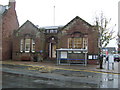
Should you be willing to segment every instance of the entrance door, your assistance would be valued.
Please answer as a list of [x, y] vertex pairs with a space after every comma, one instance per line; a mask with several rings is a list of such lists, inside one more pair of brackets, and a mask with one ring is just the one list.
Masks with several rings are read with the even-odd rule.
[[56, 45], [53, 44], [52, 47], [52, 58], [56, 58]]
[[49, 43], [49, 57], [52, 58], [56, 58], [56, 45], [52, 43]]

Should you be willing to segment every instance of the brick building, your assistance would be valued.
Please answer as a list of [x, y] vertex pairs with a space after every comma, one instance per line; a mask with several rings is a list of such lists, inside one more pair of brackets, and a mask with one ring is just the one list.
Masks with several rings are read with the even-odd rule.
[[38, 59], [39, 61], [42, 57], [43, 60], [56, 60], [56, 49], [64, 48], [81, 49], [87, 49], [88, 53], [88, 63], [92, 63], [91, 62], [94, 61], [93, 63], [97, 63], [98, 62], [97, 58], [98, 52], [98, 34], [94, 26], [91, 25], [84, 20], [77, 16], [67, 24], [65, 26], [61, 26], [45, 27], [39, 28], [29, 21], [27, 21], [18, 29], [14, 31], [13, 37], [13, 50], [12, 54], [13, 56], [13, 60], [34, 60], [32, 59], [36, 56], [40, 58]]
[[15, 7], [16, 3], [15, 0], [9, 0], [9, 5], [4, 5], [6, 6], [0, 5], [0, 54], [1, 52], [0, 60], [5, 60], [12, 59], [12, 35], [14, 30], [18, 29], [19, 25], [16, 13]]
[[40, 54], [39, 51], [42, 50], [43, 52], [44, 48], [44, 40], [45, 42], [44, 37], [45, 39], [44, 34], [40, 29], [39, 29], [31, 22], [27, 20], [19, 29], [14, 31], [13, 36], [13, 53], [12, 51], [13, 60], [31, 60], [31, 59], [34, 55], [38, 53], [39, 54]]

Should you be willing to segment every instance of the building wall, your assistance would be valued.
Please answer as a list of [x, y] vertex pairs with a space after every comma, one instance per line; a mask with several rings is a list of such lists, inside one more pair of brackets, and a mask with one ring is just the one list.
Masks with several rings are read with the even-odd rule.
[[[45, 34], [45, 39], [44, 37], [45, 41], [45, 43], [44, 44], [45, 46], [44, 53], [45, 51], [44, 55], [45, 53], [45, 58], [49, 58], [49, 46], [50, 42], [56, 45], [56, 48], [58, 48], [58, 33], [51, 33], [53, 34], [49, 33], [51, 34]], [[56, 39], [52, 41], [51, 39], [52, 37]]]
[[9, 4], [10, 8], [3, 13], [2, 20], [2, 60], [12, 59], [12, 34], [14, 30], [18, 29], [19, 25], [16, 13], [15, 8], [15, 4], [17, 3], [13, 2], [9, 2]]
[[[13, 55], [13, 60], [23, 60], [27, 59], [31, 60], [31, 57], [32, 59], [34, 55], [38, 53], [41, 54], [39, 53], [42, 49], [43, 52], [44, 44], [43, 46], [44, 42], [44, 38], [43, 40], [44, 36], [44, 34], [36, 27], [29, 21], [26, 21], [18, 30], [14, 31], [13, 40], [13, 50], [12, 57]], [[31, 52], [31, 51], [27, 53], [25, 51], [21, 52], [20, 49], [20, 45], [21, 39], [25, 39], [26, 38], [26, 34], [28, 38], [33, 39], [34, 39], [35, 43], [35, 51], [37, 52]]]
[[88, 32], [88, 53], [91, 54], [98, 54], [98, 49], [99, 51], [98, 46], [98, 34], [94, 28], [90, 28]]
[[62, 35], [61, 33], [59, 44], [61, 45], [58, 47], [64, 48], [68, 48], [68, 39], [69, 37], [73, 37], [71, 34], [75, 32], [79, 32], [83, 34], [83, 38], [84, 36], [88, 38], [88, 53], [91, 54], [98, 54], [98, 44], [97, 46], [98, 42], [98, 37], [97, 39], [98, 35], [98, 34], [94, 28], [94, 27], [87, 24], [82, 20], [79, 20], [79, 18], [75, 18], [77, 19], [75, 20], [65, 28], [62, 30]]
[[[59, 37], [58, 47], [61, 48], [68, 48], [68, 38], [72, 37], [71, 38], [74, 36], [72, 34], [76, 32], [78, 33], [75, 37], [87, 37], [88, 39], [88, 58], [89, 56], [89, 55], [96, 56], [98, 55], [98, 34], [94, 27], [90, 25], [84, 21], [77, 17], [76, 17], [73, 21], [69, 22], [67, 26], [65, 26], [65, 29], [64, 27], [62, 31], [61, 29], [61, 36], [59, 33], [59, 35], [58, 39]], [[92, 59], [87, 61], [89, 62], [87, 63], [92, 64], [98, 64], [99, 61], [96, 59]], [[83, 36], [79, 34], [80, 33], [84, 35]]]
[[[49, 47], [50, 43], [56, 45], [56, 49], [64, 48], [68, 48], [68, 38], [70, 38], [74, 36], [77, 37], [84, 37], [88, 38], [88, 55], [97, 55], [98, 53], [98, 35], [94, 27], [89, 24], [83, 20], [78, 17], [76, 17], [65, 26], [62, 28], [58, 29], [58, 32], [56, 33], [45, 33], [44, 28], [43, 30], [36, 28], [36, 26], [29, 21], [27, 21], [17, 30], [15, 30], [13, 37], [13, 59], [16, 60], [28, 60], [28, 59], [32, 60], [31, 58], [37, 53], [39, 57], [42, 54], [44, 60], [47, 59], [51, 60], [53, 59], [52, 55], [50, 58], [49, 52], [51, 52]], [[29, 52], [30, 53], [20, 52], [20, 40], [26, 36], [24, 35], [28, 35], [35, 39], [35, 53]], [[94, 64], [98, 62], [94, 60], [93, 60], [89, 61], [87, 62]], [[53, 40], [51, 39], [54, 38]], [[42, 50], [42, 53], [41, 52]]]

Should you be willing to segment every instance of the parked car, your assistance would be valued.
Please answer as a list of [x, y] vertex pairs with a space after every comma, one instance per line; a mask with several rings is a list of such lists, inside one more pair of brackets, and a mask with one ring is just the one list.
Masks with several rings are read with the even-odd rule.
[[114, 57], [114, 61], [115, 61], [119, 62], [120, 60], [120, 55], [119, 54], [115, 54]]

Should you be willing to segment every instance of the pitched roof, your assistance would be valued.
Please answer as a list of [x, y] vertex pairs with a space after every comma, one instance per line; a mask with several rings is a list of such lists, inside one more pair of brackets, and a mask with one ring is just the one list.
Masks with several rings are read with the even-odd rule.
[[23, 25], [19, 27], [16, 31], [17, 32], [24, 26], [28, 23], [29, 23], [38, 30], [39, 30], [37, 26], [34, 25], [31, 21], [27, 20]]
[[4, 5], [0, 5], [0, 13], [1, 15], [4, 14], [5, 11], [9, 9], [9, 6], [8, 5], [2, 6]]
[[63, 30], [65, 28], [70, 24], [77, 19], [81, 20], [82, 21], [87, 24], [87, 25], [92, 27], [93, 26], [78, 16], [77, 16], [73, 19], [62, 28]]

